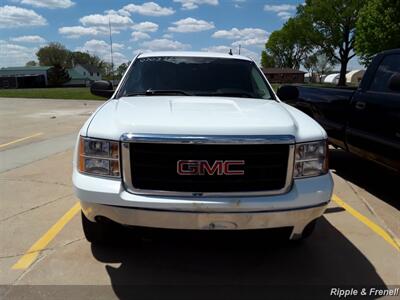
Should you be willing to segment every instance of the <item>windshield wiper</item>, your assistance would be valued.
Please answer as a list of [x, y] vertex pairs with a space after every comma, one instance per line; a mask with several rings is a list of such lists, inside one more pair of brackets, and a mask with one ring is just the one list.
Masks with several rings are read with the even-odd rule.
[[182, 90], [157, 90], [149, 89], [143, 92], [136, 92], [130, 93], [124, 96], [130, 97], [128, 96], [136, 96], [143, 95], [147, 96], [158, 95], [180, 95], [191, 96], [193, 95], [189, 93]]

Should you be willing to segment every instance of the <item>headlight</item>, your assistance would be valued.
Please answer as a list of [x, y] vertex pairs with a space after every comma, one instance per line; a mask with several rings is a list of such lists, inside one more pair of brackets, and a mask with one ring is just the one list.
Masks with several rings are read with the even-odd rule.
[[327, 154], [328, 150], [326, 141], [319, 141], [317, 142], [297, 144], [295, 150], [295, 159], [294, 172], [293, 177], [296, 178], [318, 176], [327, 173], [329, 169], [328, 166], [328, 158]]
[[89, 174], [113, 177], [120, 177], [119, 152], [119, 143], [114, 141], [102, 140], [80, 137], [79, 146], [79, 151], [78, 168], [81, 173], [85, 173]]

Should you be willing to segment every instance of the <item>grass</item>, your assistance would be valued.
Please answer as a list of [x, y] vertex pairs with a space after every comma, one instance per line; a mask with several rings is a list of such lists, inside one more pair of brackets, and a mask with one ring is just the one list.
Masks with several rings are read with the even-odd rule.
[[[303, 83], [299, 84], [295, 84], [298, 85], [307, 87], [324, 88], [334, 88], [351, 89], [353, 90], [357, 88], [359, 86], [357, 85], [348, 84], [344, 87], [339, 87], [335, 84], [327, 83]], [[288, 84], [282, 83], [283, 84], [277, 83], [272, 83], [271, 85], [275, 92], [277, 92], [278, 88], [283, 85], [290, 85], [293, 83], [286, 83]]]
[[[69, 88], [47, 88], [25, 89], [0, 89], [0, 97], [15, 98], [28, 98], [51, 99], [68, 99], [91, 100], [105, 100], [105, 98], [99, 97], [91, 94], [89, 88], [85, 87], [73, 87]], [[306, 86], [315, 87], [336, 87], [336, 85], [328, 84], [307, 83], [302, 85]], [[272, 86], [276, 93], [277, 90], [282, 84], [273, 83]]]
[[0, 89], [0, 97], [15, 98], [28, 98], [51, 99], [68, 99], [91, 100], [105, 100], [105, 98], [99, 97], [91, 94], [89, 88], [85, 87], [73, 87], [69, 88], [46, 88], [24, 89]]

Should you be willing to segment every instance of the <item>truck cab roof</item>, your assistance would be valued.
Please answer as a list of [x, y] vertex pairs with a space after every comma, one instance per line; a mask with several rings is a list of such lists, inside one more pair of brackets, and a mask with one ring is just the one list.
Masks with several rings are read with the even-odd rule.
[[193, 51], [160, 51], [158, 52], [150, 52], [142, 53], [138, 55], [138, 58], [157, 57], [198, 57], [213, 58], [217, 58], [234, 59], [252, 61], [252, 59], [245, 56], [232, 54], [233, 55], [231, 55], [227, 53], [209, 52]]

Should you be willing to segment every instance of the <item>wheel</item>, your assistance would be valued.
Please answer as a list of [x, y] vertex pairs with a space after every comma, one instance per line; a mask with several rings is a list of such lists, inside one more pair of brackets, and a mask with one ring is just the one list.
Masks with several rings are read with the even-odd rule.
[[103, 244], [107, 243], [110, 239], [111, 235], [110, 228], [105, 224], [97, 222], [93, 222], [88, 219], [87, 218], [84, 214], [85, 213], [81, 212], [82, 225], [84, 233], [85, 236], [87, 240], [93, 244]]
[[304, 240], [310, 237], [314, 231], [316, 225], [317, 219], [311, 221], [304, 229], [301, 236], [300, 240]]
[[296, 237], [295, 238], [290, 240], [290, 243], [293, 245], [301, 245], [303, 241], [304, 241], [311, 236], [314, 230], [316, 225], [317, 219], [316, 219], [307, 224], [303, 231], [300, 237], [300, 235], [296, 235]]

